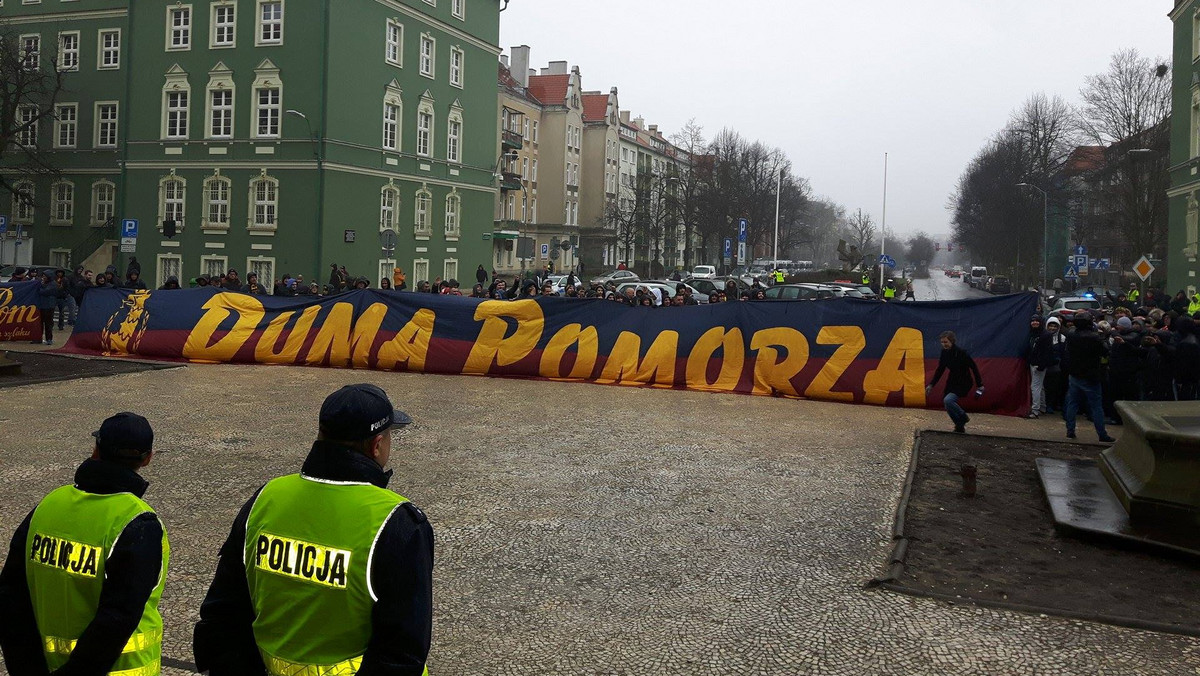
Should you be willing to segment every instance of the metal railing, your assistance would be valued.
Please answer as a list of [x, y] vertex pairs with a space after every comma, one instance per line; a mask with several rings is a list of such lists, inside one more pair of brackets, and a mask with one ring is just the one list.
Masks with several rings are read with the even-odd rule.
[[72, 268], [81, 265], [107, 241], [117, 239], [117, 230], [115, 218], [109, 218], [103, 225], [92, 228], [86, 237], [71, 249], [68, 265]]

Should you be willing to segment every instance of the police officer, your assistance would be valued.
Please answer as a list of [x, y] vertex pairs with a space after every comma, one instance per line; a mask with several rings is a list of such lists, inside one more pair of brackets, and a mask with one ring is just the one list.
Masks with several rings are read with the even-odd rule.
[[169, 548], [165, 531], [156, 513], [141, 498], [149, 484], [136, 472], [153, 459], [153, 430], [144, 417], [131, 413], [120, 413], [105, 420], [96, 433], [92, 457], [78, 468], [72, 485], [59, 488], [45, 497], [16, 530], [0, 581], [0, 643], [8, 672], [14, 676], [30, 674], [94, 674], [119, 673], [129, 676], [155, 676], [161, 672], [162, 619], [157, 608], [166, 578]]
[[1140, 299], [1140, 292], [1137, 287], [1136, 283], [1132, 283], [1130, 289], [1130, 290], [1127, 296], [1128, 301], [1136, 307]]
[[862, 285], [870, 285], [872, 281], [869, 273], [865, 271], [862, 275], [861, 281]]
[[785, 283], [785, 273], [781, 269], [777, 268], [773, 271], [773, 280], [774, 284], [781, 284]]
[[895, 300], [897, 290], [894, 279], [889, 279], [883, 291], [884, 300], [888, 302]]
[[392, 451], [391, 427], [409, 423], [407, 415], [394, 409], [385, 392], [372, 384], [346, 386], [326, 398], [319, 415], [319, 434], [299, 473], [268, 481], [241, 509], [220, 555], [215, 577], [202, 606], [194, 634], [194, 653], [199, 670], [217, 676], [232, 674], [379, 674], [420, 676], [425, 673], [432, 627], [433, 530], [423, 513], [406, 499], [386, 489], [392, 473], [384, 470]]

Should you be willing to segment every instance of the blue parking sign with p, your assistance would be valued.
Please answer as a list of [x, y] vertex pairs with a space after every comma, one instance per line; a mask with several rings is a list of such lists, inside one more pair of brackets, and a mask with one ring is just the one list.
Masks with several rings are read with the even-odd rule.
[[733, 249], [732, 242], [732, 238], [724, 238], [724, 257], [731, 257]]
[[738, 242], [747, 242], [748, 223], [747, 219], [743, 218], [738, 220]]
[[122, 222], [122, 237], [138, 237], [139, 223], [137, 219], [124, 219]]
[[7, 233], [7, 227], [8, 221], [7, 216], [0, 215], [0, 234]]

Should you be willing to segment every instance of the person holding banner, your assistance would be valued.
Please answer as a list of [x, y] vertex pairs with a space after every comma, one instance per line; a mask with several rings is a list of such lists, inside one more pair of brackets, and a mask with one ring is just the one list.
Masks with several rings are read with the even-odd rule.
[[945, 409], [955, 426], [954, 433], [965, 434], [965, 425], [970, 422], [970, 418], [959, 404], [959, 400], [968, 396], [974, 386], [976, 398], [983, 396], [984, 388], [978, 367], [970, 355], [956, 344], [956, 335], [951, 331], [945, 331], [939, 337], [942, 350], [931, 384], [925, 389], [928, 396], [946, 371], [950, 372], [947, 379], [943, 401]]

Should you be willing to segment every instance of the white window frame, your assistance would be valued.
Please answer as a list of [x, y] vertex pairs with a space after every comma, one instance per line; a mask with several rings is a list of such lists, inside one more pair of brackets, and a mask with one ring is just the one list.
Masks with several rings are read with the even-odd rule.
[[[391, 65], [402, 68], [403, 64], [404, 30], [404, 24], [397, 19], [387, 19], [385, 30], [385, 62]], [[393, 40], [393, 28], [397, 39]]]
[[[73, 224], [74, 218], [75, 187], [73, 182], [66, 180], [58, 180], [51, 184], [51, 197], [50, 224], [58, 226], [69, 226]], [[60, 190], [65, 188], [65, 193], [60, 194]]]
[[414, 234], [418, 237], [428, 238], [432, 232], [432, 194], [425, 186], [417, 191], [414, 200]]
[[[247, 278], [253, 272], [257, 274], [259, 282], [263, 287], [273, 294], [274, 290], [276, 263], [276, 257], [260, 256], [251, 256], [246, 258], [246, 264], [244, 272]], [[259, 267], [263, 265], [266, 267]]]
[[[202, 187], [202, 203], [201, 226], [204, 231], [226, 231], [230, 229], [232, 221], [232, 205], [233, 187], [231, 179], [217, 172], [203, 180]], [[212, 219], [212, 211], [214, 204], [219, 206], [223, 204], [224, 210], [224, 222]], [[217, 184], [224, 188], [224, 200], [213, 200], [212, 190]]]
[[55, 267], [67, 270], [70, 266], [70, 259], [71, 249], [61, 248], [50, 248], [50, 264]]
[[[119, 101], [97, 101], [94, 105], [94, 147], [100, 149], [117, 147], [119, 135]], [[112, 133], [112, 143], [104, 143], [104, 130], [107, 125], [111, 125]], [[115, 116], [110, 120], [103, 119], [103, 109], [111, 106]]]
[[[207, 90], [207, 99], [206, 104], [208, 138], [216, 140], [228, 140], [234, 137], [234, 118], [235, 104], [234, 91], [231, 86], [227, 88], [211, 88]], [[223, 101], [220, 107], [214, 99], [218, 95], [227, 99], [227, 103]], [[217, 128], [218, 121], [222, 123], [220, 129]]]
[[222, 275], [226, 273], [229, 267], [228, 256], [224, 255], [219, 255], [209, 254], [200, 256], [200, 273], [211, 276]]
[[457, 240], [461, 235], [462, 200], [460, 195], [455, 188], [446, 196], [445, 207], [445, 214], [444, 237], [449, 241]]
[[458, 47], [452, 47], [450, 57], [449, 78], [451, 86], [461, 89], [464, 88], [465, 62], [465, 51]]
[[532, 124], [532, 139], [535, 146], [538, 142], [539, 132], [539, 123], [535, 120]]
[[461, 20], [465, 20], [466, 0], [452, 0], [451, 5], [451, 13], [453, 17]]
[[[162, 223], [170, 217], [176, 221], [176, 230], [181, 233], [184, 229], [186, 216], [186, 205], [187, 181], [173, 171], [159, 180], [158, 219], [157, 228], [161, 231]], [[170, 205], [178, 204], [178, 212], [173, 208], [168, 208], [167, 185], [171, 182], [179, 182], [179, 193], [177, 197], [172, 199]]]
[[[11, 214], [13, 223], [32, 224], [36, 216], [36, 186], [32, 181], [24, 180], [13, 183], [12, 204]], [[24, 192], [26, 199], [21, 198]]]
[[459, 263], [458, 259], [454, 258], [449, 258], [443, 260], [443, 280], [458, 279]]
[[163, 137], [167, 140], [185, 140], [189, 139], [190, 111], [190, 89], [165, 92], [164, 110], [166, 118]]
[[422, 281], [431, 281], [429, 277], [430, 263], [429, 259], [425, 258], [419, 258], [413, 260], [412, 272], [412, 276], [414, 287], [417, 282]]
[[417, 118], [416, 155], [424, 157], [433, 157], [432, 141], [435, 131], [434, 105], [429, 98], [423, 98], [418, 106]]
[[[21, 51], [21, 57], [24, 69], [31, 72], [40, 72], [41, 43], [41, 34], [23, 34], [18, 37]], [[31, 44], [34, 49], [29, 49]]]
[[[385, 151], [400, 152], [402, 148], [402, 133], [403, 107], [402, 92], [395, 79], [386, 87], [382, 113], [382, 127], [381, 146]], [[389, 107], [395, 107], [395, 120], [389, 119]]]
[[[177, 63], [169, 69], [165, 77], [162, 99], [162, 108], [161, 139], [166, 140], [187, 140], [190, 136], [190, 108], [192, 101], [190, 96], [191, 90], [187, 74]], [[184, 109], [183, 135], [169, 135], [172, 110], [178, 111], [178, 108], [172, 109], [170, 103], [172, 94], [182, 94], [186, 96], [187, 105]]]
[[[210, 49], [229, 49], [236, 48], [237, 24], [237, 3], [226, 0], [218, 2], [213, 2], [210, 6], [210, 24], [209, 29], [210, 41], [209, 45]], [[217, 40], [221, 29], [228, 27], [231, 39], [222, 42]], [[231, 14], [228, 21], [222, 24], [218, 21], [221, 10], [230, 10]]]
[[37, 105], [27, 104], [19, 104], [17, 107], [17, 125], [22, 126], [28, 124], [29, 126], [21, 130], [17, 135], [18, 143], [25, 148], [33, 148], [37, 146], [39, 139], [39, 129], [42, 121], [38, 119], [39, 110]]
[[[398, 231], [399, 215], [399, 211], [401, 204], [401, 198], [399, 189], [395, 186], [393, 182], [390, 182], [381, 188], [380, 195], [380, 232], [387, 230]], [[390, 197], [390, 206], [388, 201]]]
[[[251, 120], [251, 138], [260, 139], [276, 139], [281, 138], [282, 120], [284, 113], [284, 99], [283, 84], [279, 74], [279, 69], [267, 59], [255, 70], [256, 76], [252, 86], [252, 99], [250, 108]], [[276, 111], [275, 117], [276, 133], [260, 133], [259, 124], [260, 112], [271, 108]], [[278, 102], [264, 106], [261, 102], [260, 93], [264, 90], [278, 90]]]
[[[168, 277], [173, 276], [179, 281], [184, 279], [183, 270], [183, 259], [181, 254], [175, 253], [160, 253], [156, 255], [156, 283], [154, 288], [159, 288], [165, 285]], [[174, 270], [168, 269], [167, 261], [174, 263]]]
[[[57, 103], [55, 107], [55, 117], [52, 142], [54, 148], [72, 149], [78, 147], [78, 103]], [[69, 133], [70, 137], [68, 142], [63, 142], [63, 132]], [[70, 111], [68, 120], [64, 120], [64, 111]]]
[[[69, 72], [79, 71], [80, 67], [80, 59], [81, 37], [80, 30], [59, 32], [58, 37], [58, 67], [60, 71]], [[68, 48], [66, 44], [66, 38], [73, 38], [74, 42], [73, 48]]]
[[[107, 28], [97, 30], [97, 70], [115, 70], [120, 69], [122, 33], [121, 28]], [[110, 35], [115, 36], [115, 45], [111, 47], [105, 45], [105, 38]]]
[[419, 71], [420, 75], [431, 79], [435, 79], [436, 65], [436, 39], [430, 33], [421, 33], [421, 37], [419, 51]]
[[[259, 232], [274, 232], [278, 231], [279, 215], [279, 204], [280, 185], [279, 180], [263, 172], [249, 183], [248, 216], [247, 226], [248, 230]], [[267, 199], [259, 200], [258, 195], [258, 187], [261, 183], [273, 187], [273, 199]], [[263, 218], [259, 219], [260, 207], [262, 208]]]
[[[256, 0], [256, 19], [255, 46], [278, 46], [284, 44], [286, 9], [284, 0]], [[277, 4], [279, 8], [279, 15], [277, 20], [273, 18], [268, 22], [263, 15], [263, 7], [269, 4]], [[278, 25], [278, 35], [268, 38], [264, 38], [264, 31], [268, 25]]]
[[[189, 51], [191, 47], [192, 32], [194, 28], [194, 15], [192, 11], [192, 5], [174, 4], [166, 7], [165, 51]], [[186, 22], [181, 22], [177, 29], [175, 16], [186, 17]]]
[[[461, 109], [456, 108], [452, 108], [448, 118], [447, 129], [447, 145], [446, 158], [448, 162], [458, 164], [462, 162], [462, 151], [463, 147], [462, 142], [464, 128]], [[455, 128], [457, 124], [457, 133], [455, 133]]]
[[[115, 217], [116, 189], [116, 184], [107, 179], [101, 179], [92, 183], [91, 190], [90, 226], [104, 226], [109, 219]], [[111, 191], [107, 199], [102, 199], [101, 189], [107, 189]]]

